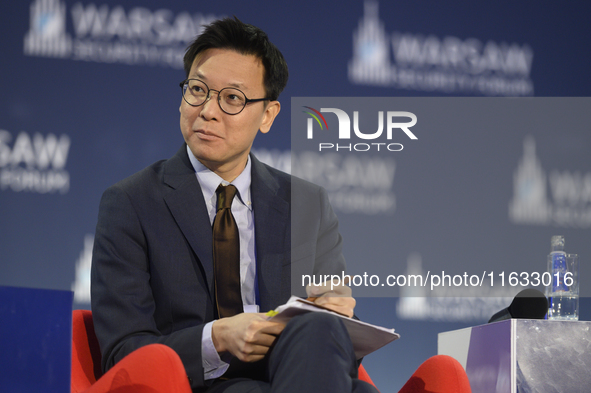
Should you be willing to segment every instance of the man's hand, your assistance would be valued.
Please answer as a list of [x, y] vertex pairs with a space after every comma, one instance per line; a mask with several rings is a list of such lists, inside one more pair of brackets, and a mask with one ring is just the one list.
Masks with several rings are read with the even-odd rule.
[[355, 299], [352, 296], [351, 288], [345, 285], [333, 285], [329, 282], [328, 282], [321, 286], [308, 285], [306, 288], [307, 295], [317, 304], [342, 314], [352, 317], [354, 314], [354, 310], [356, 303]]
[[246, 362], [254, 362], [262, 359], [285, 326], [280, 323], [267, 321], [266, 317], [264, 313], [242, 313], [235, 316], [214, 321], [212, 328], [212, 341], [218, 353], [225, 352], [229, 352], [240, 360]]

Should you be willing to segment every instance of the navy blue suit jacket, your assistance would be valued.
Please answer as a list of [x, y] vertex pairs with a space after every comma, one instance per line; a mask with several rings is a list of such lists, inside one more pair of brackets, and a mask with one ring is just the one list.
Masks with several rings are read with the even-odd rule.
[[[167, 344], [178, 353], [194, 388], [204, 387], [201, 353], [202, 326], [214, 318], [212, 243], [212, 231], [202, 192], [187, 154], [186, 144], [171, 159], [158, 162], [107, 189], [101, 199], [92, 260], [92, 307], [95, 329], [101, 348], [104, 371], [135, 349], [153, 343]], [[292, 293], [302, 296], [301, 274], [341, 274], [344, 267], [338, 223], [323, 189], [262, 164], [251, 154], [252, 166], [251, 194], [254, 210], [257, 274], [261, 311], [268, 311], [285, 302]]]

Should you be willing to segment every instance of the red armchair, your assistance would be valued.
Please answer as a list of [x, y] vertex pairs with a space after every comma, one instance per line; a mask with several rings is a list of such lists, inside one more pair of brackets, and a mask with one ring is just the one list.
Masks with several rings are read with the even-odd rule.
[[464, 369], [456, 359], [446, 355], [436, 355], [423, 362], [398, 393], [471, 393], [471, 389], [467, 375]]
[[[100, 393], [104, 392], [121, 393], [155, 393], [159, 392], [174, 393], [192, 393], [182, 362], [175, 351], [165, 345], [154, 344], [143, 347], [135, 351], [116, 364], [113, 368], [103, 375], [101, 368], [101, 355], [99, 345], [94, 330], [91, 310], [73, 310], [73, 333], [71, 393]], [[427, 360], [418, 368], [399, 393], [471, 393], [467, 376], [462, 367], [456, 360], [448, 356], [438, 355]], [[375, 386], [362, 364], [359, 368], [359, 378]]]
[[130, 392], [139, 393], [154, 393], [159, 392], [182, 393], [191, 393], [191, 389], [182, 363], [175, 351], [165, 345], [154, 344], [143, 347], [135, 351], [116, 364], [113, 368], [103, 375], [101, 368], [101, 355], [98, 342], [94, 330], [91, 311], [85, 310], [73, 310], [73, 335], [71, 393], [99, 393], [103, 392], [124, 393]]
[[[191, 389], [182, 363], [175, 351], [165, 345], [154, 344], [143, 347], [135, 351], [116, 364], [113, 368], [103, 375], [101, 368], [101, 355], [99, 345], [95, 335], [91, 310], [73, 310], [73, 335], [71, 393], [95, 393], [110, 392], [125, 393], [129, 392], [140, 393], [154, 393], [158, 392], [175, 393], [191, 393]], [[359, 371], [359, 378], [374, 385], [372, 381], [361, 365]]]

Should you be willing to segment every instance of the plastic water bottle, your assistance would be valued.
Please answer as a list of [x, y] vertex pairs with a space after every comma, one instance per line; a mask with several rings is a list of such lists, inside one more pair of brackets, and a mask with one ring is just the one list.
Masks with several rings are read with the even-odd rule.
[[564, 236], [553, 236], [551, 239], [551, 251], [548, 257], [548, 271], [551, 276], [551, 283], [548, 289], [547, 294], [549, 306], [548, 315], [548, 319], [566, 319], [564, 313], [569, 307], [568, 303], [569, 299], [569, 288], [566, 286], [564, 278], [567, 271], [566, 260], [566, 254], [564, 250], [565, 242]]

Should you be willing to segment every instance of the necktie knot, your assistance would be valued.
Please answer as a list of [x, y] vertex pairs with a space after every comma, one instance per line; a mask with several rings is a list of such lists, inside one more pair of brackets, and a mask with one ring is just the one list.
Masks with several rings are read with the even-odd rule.
[[224, 209], [231, 209], [232, 202], [237, 192], [237, 190], [235, 186], [231, 184], [224, 186], [221, 183], [216, 190], [217, 196], [217, 211]]

